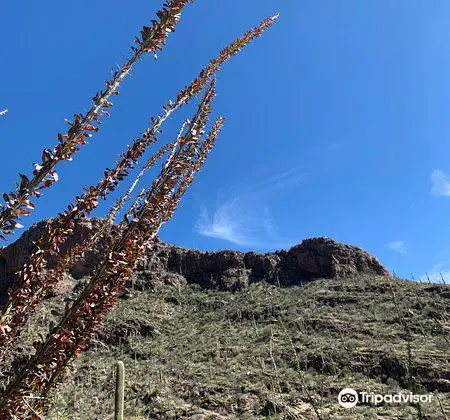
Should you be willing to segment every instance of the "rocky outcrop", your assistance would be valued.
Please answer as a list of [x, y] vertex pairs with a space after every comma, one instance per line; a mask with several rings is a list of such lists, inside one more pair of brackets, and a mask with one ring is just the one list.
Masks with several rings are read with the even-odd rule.
[[[36, 249], [35, 242], [39, 240], [47, 231], [48, 227], [56, 221], [52, 217], [36, 223], [23, 233], [19, 239], [10, 245], [5, 247], [0, 250], [0, 261], [3, 261], [3, 272], [0, 270], [0, 275], [4, 275], [8, 276], [13, 275], [28, 261], [29, 257]], [[82, 241], [90, 237], [99, 219], [93, 219], [86, 219], [77, 223], [74, 230], [73, 234], [65, 243], [60, 245], [61, 252], [64, 253], [74, 246], [82, 243]], [[48, 267], [51, 268], [55, 266], [56, 261], [56, 257], [52, 256], [48, 262]]]
[[[143, 279], [160, 279], [164, 282], [186, 283], [196, 283], [205, 288], [234, 291], [243, 289], [250, 283], [264, 281], [283, 286], [293, 285], [319, 278], [332, 278], [357, 274], [368, 274], [385, 275], [389, 273], [376, 258], [360, 248], [339, 243], [329, 238], [313, 238], [308, 239], [286, 251], [263, 254], [252, 252], [225, 251], [209, 252], [190, 250], [156, 241], [153, 249], [138, 263], [136, 273], [136, 283], [142, 285]], [[24, 264], [35, 247], [33, 243], [45, 232], [49, 223], [54, 223], [53, 219], [47, 219], [34, 225], [28, 230], [14, 243], [0, 250], [0, 275], [3, 279], [3, 285], [0, 289], [5, 290], [15, 272]], [[78, 223], [73, 236], [62, 246], [62, 252], [80, 243], [92, 234], [99, 219], [88, 219]], [[101, 257], [93, 251], [69, 271], [76, 278], [90, 275]], [[49, 262], [50, 269], [56, 263], [53, 256]]]
[[[36, 223], [23, 233], [19, 239], [10, 245], [0, 249], [0, 306], [5, 303], [8, 289], [12, 282], [17, 271], [21, 269], [28, 260], [31, 254], [37, 249], [35, 243], [48, 231], [48, 227], [56, 222], [54, 218], [49, 218]], [[60, 245], [60, 249], [62, 253], [81, 243], [86, 239], [90, 237], [100, 219], [93, 218], [80, 221], [76, 224], [73, 234], [65, 243]], [[85, 259], [82, 263], [84, 273], [88, 266], [92, 273], [95, 264], [98, 260], [98, 256], [93, 253], [88, 253]], [[48, 268], [55, 268], [56, 260], [56, 256], [50, 256], [48, 263]], [[75, 273], [78, 267], [73, 267], [72, 269]]]
[[322, 238], [305, 239], [300, 245], [293, 246], [289, 251], [281, 251], [277, 253], [281, 260], [279, 267], [280, 282], [284, 285], [298, 284], [298, 282], [307, 281], [317, 278], [331, 278], [348, 276], [363, 273], [371, 273], [385, 276], [388, 272], [375, 257], [358, 247], [349, 245], [342, 244], [331, 239], [322, 237]]
[[228, 251], [206, 252], [186, 249], [158, 242], [151, 253], [141, 260], [138, 266], [138, 271], [163, 272], [172, 272], [183, 276], [190, 283], [196, 283], [205, 288], [234, 291], [243, 289], [250, 283], [265, 280], [271, 282], [280, 260], [275, 254], [266, 254], [246, 253], [235, 251]]
[[244, 253], [236, 251], [228, 251], [206, 252], [185, 249], [160, 242], [155, 245], [154, 251], [143, 259], [138, 266], [138, 271], [167, 272], [177, 273], [186, 278], [188, 283], [196, 283], [205, 288], [210, 288], [226, 290], [239, 290], [245, 288], [249, 283], [264, 281], [283, 286], [295, 285], [318, 278], [333, 278], [359, 274], [389, 275], [387, 269], [372, 255], [358, 247], [339, 243], [329, 238], [314, 238], [304, 240], [301, 244], [294, 246], [288, 251], [278, 251], [274, 253], [260, 254], [254, 252]]

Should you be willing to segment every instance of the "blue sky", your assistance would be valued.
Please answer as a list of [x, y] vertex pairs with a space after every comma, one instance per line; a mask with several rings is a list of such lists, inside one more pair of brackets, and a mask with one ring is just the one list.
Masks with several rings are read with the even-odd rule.
[[[450, 83], [449, 2], [435, 1], [324, 0], [320, 1], [229, 0], [225, 2], [198, 0], [184, 11], [181, 22], [157, 61], [148, 55], [125, 82], [112, 110], [112, 119], [105, 120], [98, 135], [69, 162], [59, 168], [60, 181], [39, 200], [36, 212], [23, 222], [26, 226], [61, 211], [82, 188], [96, 182], [106, 166], [111, 166], [117, 154], [139, 134], [167, 100], [174, 97], [226, 43], [267, 16], [280, 12], [278, 23], [240, 55], [227, 64], [217, 78], [219, 94], [214, 111], [227, 117], [226, 126], [214, 151], [174, 217], [161, 231], [162, 239], [178, 245], [206, 250], [229, 249], [268, 251], [292, 246], [307, 237], [326, 236], [367, 249], [391, 270], [404, 277], [445, 274], [450, 278]], [[43, 148], [55, 145], [56, 133], [65, 129], [64, 119], [88, 108], [91, 98], [109, 76], [110, 70], [127, 59], [128, 49], [141, 26], [148, 23], [160, 5], [158, 1], [96, 2], [81, 0], [73, 4], [56, 1], [22, 3], [5, 0], [0, 15], [0, 79], [0, 110], [7, 108], [9, 112], [0, 118], [0, 139], [2, 146], [0, 191], [11, 191], [19, 172], [30, 173]], [[193, 104], [174, 116], [165, 128], [161, 141], [171, 141], [181, 121], [193, 113]], [[96, 215], [103, 215], [107, 206], [102, 205]]]

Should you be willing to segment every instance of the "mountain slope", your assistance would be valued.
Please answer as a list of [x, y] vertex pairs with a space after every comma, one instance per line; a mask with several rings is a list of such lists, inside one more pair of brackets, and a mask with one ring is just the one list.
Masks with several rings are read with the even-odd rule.
[[[325, 237], [306, 241], [290, 250], [265, 255], [227, 251], [209, 253], [187, 250], [161, 243], [139, 265], [116, 309], [110, 313], [88, 351], [77, 360], [65, 382], [58, 390], [49, 419], [113, 419], [114, 362], [123, 359], [126, 369], [126, 419], [444, 419], [449, 410], [450, 372], [449, 365], [450, 287], [443, 284], [415, 283], [386, 276], [384, 268], [376, 259], [358, 248], [342, 245]], [[97, 257], [93, 254], [69, 273], [51, 299], [45, 301], [22, 336], [15, 353], [30, 354], [32, 341], [48, 331], [49, 323], [57, 320], [64, 308], [64, 301], [74, 295], [87, 280]], [[433, 394], [432, 402], [419, 405], [395, 404], [360, 404], [351, 409], [341, 408], [337, 400], [338, 391], [348, 386], [364, 392]], [[3, 250], [7, 270], [31, 250], [29, 239], [23, 239], [16, 247]], [[37, 234], [31, 230], [25, 238]], [[3, 281], [7, 285], [10, 272]]]
[[[76, 362], [75, 369], [58, 392], [51, 418], [84, 419], [88, 418], [109, 419], [113, 410], [113, 384], [114, 360], [123, 360], [126, 367], [126, 419], [155, 419], [260, 419], [264, 418], [317, 419], [316, 409], [322, 419], [441, 419], [449, 401], [450, 379], [448, 360], [449, 338], [448, 306], [450, 291], [448, 286], [394, 280], [395, 299], [385, 277], [358, 276], [339, 279], [318, 279], [301, 286], [279, 287], [262, 282], [237, 292], [202, 290], [193, 285], [148, 285], [149, 289], [131, 290], [124, 294], [117, 309], [111, 313], [89, 351]], [[361, 391], [387, 393], [410, 390], [422, 394], [437, 392], [431, 404], [425, 404], [420, 409], [403, 405], [358, 406], [348, 411], [337, 404], [336, 394], [344, 387], [351, 387]], [[28, 342], [61, 310], [60, 297], [55, 297], [47, 303], [26, 335]]]

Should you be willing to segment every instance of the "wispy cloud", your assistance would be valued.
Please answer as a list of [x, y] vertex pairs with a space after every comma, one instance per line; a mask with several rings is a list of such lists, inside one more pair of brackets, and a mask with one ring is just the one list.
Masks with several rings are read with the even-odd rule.
[[260, 249], [284, 248], [293, 244], [281, 239], [278, 234], [276, 224], [271, 215], [270, 206], [270, 201], [276, 198], [276, 194], [282, 190], [295, 187], [304, 179], [304, 175], [296, 168], [283, 173], [265, 177], [265, 179], [254, 182], [248, 182], [233, 188], [227, 193], [222, 193], [214, 210], [210, 212], [206, 207], [202, 208], [196, 225], [197, 232], [204, 236], [224, 240], [243, 247], [250, 247]]
[[245, 211], [245, 205], [239, 198], [235, 198], [218, 206], [211, 218], [206, 208], [202, 208], [201, 213], [196, 226], [198, 233], [204, 236], [225, 240], [241, 246], [252, 246], [253, 242], [248, 227], [246, 227], [245, 219], [247, 215]]
[[394, 251], [404, 255], [407, 255], [406, 242], [402, 240], [398, 240], [390, 243], [386, 245], [388, 248]]
[[450, 177], [441, 170], [434, 170], [431, 176], [431, 180], [433, 185], [431, 191], [432, 194], [438, 196], [446, 196], [446, 197], [450, 196]]
[[246, 187], [248, 193], [259, 193], [264, 192], [265, 194], [273, 192], [276, 190], [278, 190], [297, 186], [304, 178], [304, 174], [297, 169], [292, 169], [283, 173], [272, 176], [259, 182], [253, 183]]

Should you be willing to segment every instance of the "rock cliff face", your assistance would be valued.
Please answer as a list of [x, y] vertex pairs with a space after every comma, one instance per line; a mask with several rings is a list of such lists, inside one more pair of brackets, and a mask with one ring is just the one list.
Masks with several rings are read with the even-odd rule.
[[[36, 248], [33, 243], [38, 241], [43, 234], [47, 231], [47, 227], [55, 222], [53, 218], [49, 218], [36, 223], [23, 233], [21, 237], [11, 245], [0, 249], [0, 267], [3, 267], [3, 271], [0, 271], [0, 275], [4, 275], [8, 276], [12, 275], [19, 270], [28, 259], [30, 255]], [[62, 252], [64, 253], [75, 245], [79, 244], [84, 240], [89, 237], [95, 228], [98, 219], [88, 219], [77, 224], [72, 237], [64, 244], [60, 246]], [[56, 260], [52, 257], [49, 261], [49, 268], [54, 267]]]
[[[157, 241], [153, 250], [138, 263], [135, 280], [139, 283], [148, 279], [177, 282], [198, 283], [201, 287], [223, 290], [239, 290], [245, 288], [249, 283], [261, 281], [287, 286], [310, 281], [316, 278], [333, 278], [356, 274], [369, 274], [384, 275], [389, 273], [376, 258], [360, 248], [339, 243], [329, 238], [313, 238], [305, 240], [287, 251], [283, 250], [272, 253], [260, 254], [253, 252], [224, 251], [208, 252], [189, 250]], [[16, 271], [26, 262], [34, 248], [34, 243], [46, 230], [48, 224], [53, 222], [52, 218], [37, 223], [29, 229], [14, 243], [0, 250], [0, 290], [5, 291]], [[79, 244], [92, 233], [98, 220], [88, 219], [78, 224], [73, 236], [63, 245], [62, 251]], [[90, 275], [98, 262], [99, 254], [92, 253], [70, 270], [75, 279]], [[53, 267], [56, 259], [52, 258], [49, 262], [49, 267]]]

